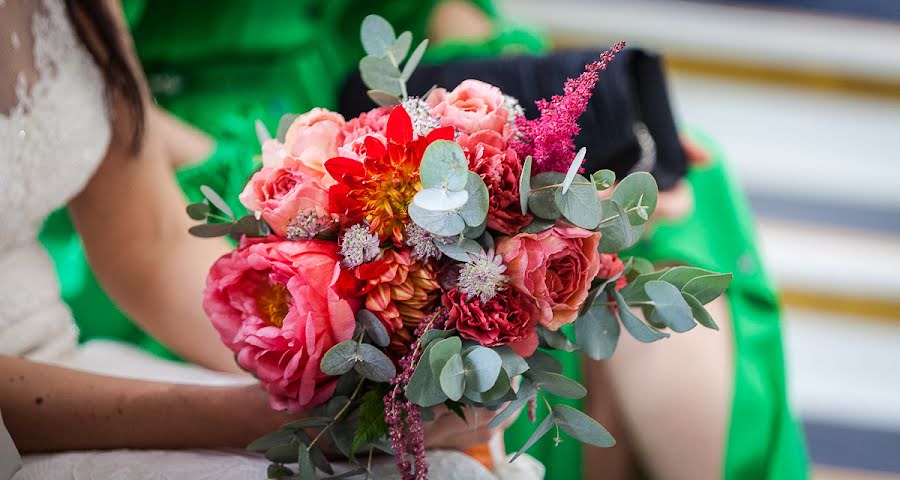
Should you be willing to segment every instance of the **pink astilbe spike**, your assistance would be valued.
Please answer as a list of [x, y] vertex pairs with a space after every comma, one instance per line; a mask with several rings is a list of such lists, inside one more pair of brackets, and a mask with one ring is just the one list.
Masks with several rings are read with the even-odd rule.
[[625, 42], [620, 42], [601, 54], [600, 59], [585, 66], [585, 70], [578, 78], [566, 80], [563, 95], [554, 95], [550, 101], [543, 99], [536, 102], [541, 117], [531, 120], [521, 117], [516, 119], [517, 138], [510, 143], [521, 159], [531, 154], [534, 162], [534, 173], [553, 171], [565, 172], [576, 155], [574, 139], [580, 131], [577, 121], [585, 111], [599, 76], [599, 71], [606, 69], [607, 65], [625, 46]]

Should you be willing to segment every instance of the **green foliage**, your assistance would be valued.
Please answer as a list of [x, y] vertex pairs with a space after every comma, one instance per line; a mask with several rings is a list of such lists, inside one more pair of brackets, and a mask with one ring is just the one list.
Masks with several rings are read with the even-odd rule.
[[186, 207], [186, 211], [189, 217], [194, 220], [205, 220], [210, 211], [210, 207], [208, 202], [204, 201], [205, 202], [191, 203]]
[[409, 205], [408, 210], [411, 219], [418, 225], [427, 231], [438, 236], [456, 236], [463, 232], [466, 227], [466, 224], [462, 217], [455, 211], [437, 211], [427, 210], [419, 206], [414, 202]]
[[682, 292], [683, 297], [692, 310], [692, 314], [695, 320], [706, 328], [717, 330], [719, 329], [713, 318], [710, 315], [703, 306], [703, 304], [692, 295], [688, 293]]
[[461, 353], [462, 343], [460, 337], [455, 336], [440, 340], [435, 342], [432, 346], [428, 361], [435, 377], [439, 377], [442, 369], [453, 355]]
[[[291, 442], [295, 437], [294, 431], [281, 429], [258, 438], [247, 446], [247, 450], [254, 452], [264, 452], [273, 447]], [[285, 463], [292, 463], [294, 459], [292, 459]]]
[[489, 193], [483, 180], [475, 172], [468, 171], [468, 181], [466, 185], [466, 191], [468, 194], [468, 202], [459, 210], [459, 214], [468, 226], [473, 227], [479, 226], [485, 222], [489, 207]]
[[536, 234], [544, 231], [554, 226], [555, 224], [555, 220], [547, 220], [535, 217], [531, 223], [524, 227], [521, 231], [523, 233]]
[[502, 360], [499, 354], [491, 349], [486, 347], [478, 346], [473, 349], [464, 356], [463, 363], [465, 370], [465, 389], [467, 396], [469, 392], [483, 393], [487, 391], [495, 385], [502, 368]]
[[363, 80], [367, 87], [373, 90], [378, 90], [386, 92], [392, 95], [401, 95], [403, 91], [403, 87], [400, 79], [401, 73], [399, 69], [387, 58], [369, 55], [363, 58], [359, 64], [359, 69]]
[[694, 278], [686, 283], [682, 289], [683, 292], [691, 295], [696, 298], [699, 302], [705, 305], [721, 295], [726, 291], [732, 280], [732, 274], [714, 274], [699, 276]]
[[579, 348], [590, 358], [596, 360], [602, 360], [610, 358], [614, 352], [620, 335], [620, 327], [614, 312], [609, 306], [603, 305], [590, 307], [584, 314], [577, 318], [575, 323], [576, 341]]
[[531, 212], [539, 218], [547, 220], [554, 220], [558, 218], [562, 215], [555, 200], [555, 192], [559, 187], [564, 179], [564, 174], [557, 172], [545, 172], [534, 176], [530, 178], [531, 188], [528, 198], [528, 207]]
[[524, 358], [517, 354], [509, 347], [504, 345], [504, 346], [495, 347], [491, 348], [500, 356], [502, 363], [502, 367], [510, 378], [516, 377], [529, 369], [528, 365]]
[[362, 397], [358, 424], [351, 447], [351, 451], [357, 451], [360, 447], [373, 442], [387, 435], [388, 431], [388, 427], [385, 417], [385, 409], [384, 398], [385, 392], [378, 389], [367, 391]]
[[611, 447], [615, 445], [615, 441], [608, 431], [592, 418], [584, 413], [574, 408], [562, 404], [554, 406], [552, 415], [555, 421], [560, 428], [574, 438], [584, 443], [600, 447]]
[[213, 238], [227, 235], [230, 233], [232, 224], [230, 223], [210, 223], [206, 224], [195, 225], [189, 228], [188, 233], [201, 238]]
[[521, 214], [525, 215], [528, 211], [528, 200], [531, 188], [531, 173], [533, 160], [530, 155], [526, 157], [519, 180], [519, 187]]
[[288, 113], [283, 115], [279, 120], [278, 126], [276, 130], [276, 139], [282, 143], [286, 142], [285, 141], [287, 132], [294, 121], [300, 115]]
[[614, 172], [608, 169], [604, 169], [598, 171], [591, 175], [594, 182], [597, 190], [600, 191], [605, 190], [611, 187], [615, 182], [616, 176]]
[[431, 143], [424, 152], [419, 171], [423, 188], [445, 189], [451, 191], [460, 191], [464, 190], [468, 181], [468, 162], [460, 146], [453, 141], [443, 140], [438, 140]]
[[386, 91], [374, 89], [369, 89], [367, 94], [371, 100], [380, 106], [395, 106], [401, 104], [401, 99], [396, 95]]
[[525, 359], [528, 365], [530, 370], [538, 370], [556, 373], [562, 373], [562, 366], [560, 362], [552, 356], [542, 350], [538, 349], [529, 357]]
[[682, 333], [691, 330], [696, 324], [693, 319], [691, 308], [682, 296], [681, 292], [672, 284], [662, 281], [650, 281], [645, 284], [645, 291], [650, 298], [654, 305], [649, 319], [651, 323], [664, 325], [676, 332]]
[[368, 15], [364, 19], [361, 25], [360, 32], [360, 37], [364, 50], [368, 55], [381, 56], [385, 56], [388, 50], [394, 43], [396, 39], [394, 30], [390, 23], [382, 17], [375, 15]]
[[521, 454], [525, 452], [549, 431], [553, 424], [553, 419], [552, 415], [548, 415], [535, 429], [532, 434], [520, 449], [510, 460], [511, 462], [518, 458]]
[[435, 329], [429, 329], [420, 337], [420, 342], [423, 347], [427, 347], [431, 342], [438, 339], [447, 338], [456, 334], [456, 330], [452, 329], [445, 330]]
[[327, 351], [322, 358], [320, 366], [322, 372], [328, 375], [338, 376], [347, 372], [353, 368], [359, 358], [358, 351], [358, 343], [352, 340], [348, 340], [337, 344]]
[[234, 214], [223, 198], [210, 187], [205, 185], [200, 185], [200, 191], [206, 200], [229, 218], [234, 219]]
[[310, 456], [310, 453], [306, 445], [300, 444], [297, 449], [298, 474], [301, 480], [316, 480], [315, 467]]
[[578, 382], [561, 374], [551, 372], [536, 370], [528, 370], [524, 375], [532, 381], [536, 387], [563, 398], [574, 399], [583, 398], [587, 392], [585, 387]]
[[564, 218], [576, 226], [589, 230], [597, 228], [601, 220], [602, 213], [600, 201], [596, 193], [596, 189], [590, 181], [581, 175], [573, 174], [574, 183], [570, 182], [570, 189], [559, 188], [554, 191], [554, 202]]
[[561, 330], [552, 331], [541, 325], [538, 325], [538, 331], [539, 337], [542, 342], [551, 348], [568, 352], [572, 352], [577, 350], [577, 346], [571, 342], [567, 336]]
[[422, 407], [430, 407], [444, 402], [448, 397], [444, 393], [438, 381], [438, 375], [434, 374], [430, 365], [429, 357], [434, 344], [432, 343], [425, 349], [407, 386], [406, 393], [407, 398], [412, 402]]
[[440, 387], [450, 400], [457, 401], [462, 398], [465, 388], [466, 373], [463, 363], [462, 356], [458, 353], [452, 355], [442, 368], [439, 377]]
[[625, 210], [623, 206], [615, 201], [611, 200], [601, 201], [603, 217], [599, 225], [599, 230], [602, 234], [598, 248], [600, 252], [607, 253], [616, 253], [626, 249], [634, 245], [639, 239], [643, 228], [639, 225], [632, 225], [629, 221]]
[[586, 148], [582, 147], [570, 165], [561, 186], [561, 193], [566, 195], [572, 183], [576, 178], [579, 169], [580, 169], [586, 154]]
[[611, 199], [622, 206], [628, 214], [629, 222], [633, 225], [641, 225], [647, 222], [655, 210], [658, 196], [658, 187], [653, 176], [645, 172], [636, 172], [627, 176], [616, 186]]
[[417, 66], [421, 60], [428, 46], [428, 39], [424, 39], [416, 48], [406, 63], [401, 74], [401, 78], [404, 82], [408, 81]]
[[281, 426], [281, 430], [300, 430], [308, 428], [325, 427], [331, 420], [329, 417], [317, 416], [313, 416], [290, 422]]
[[[360, 29], [360, 38], [367, 55], [360, 61], [359, 68], [363, 81], [370, 90], [370, 98], [380, 105], [395, 105], [400, 98], [407, 98], [406, 84], [423, 56], [428, 44], [427, 40], [421, 41], [403, 66], [412, 44], [412, 34], [406, 30], [398, 36], [391, 25], [382, 16], [370, 15], [364, 19]], [[379, 91], [384, 93], [373, 93], [371, 91]]]
[[402, 59], [406, 58], [412, 43], [412, 34], [408, 31], [403, 31], [396, 39], [393, 43], [387, 50], [387, 56], [392, 59], [395, 59], [398, 64]]
[[449, 258], [462, 262], [467, 262], [471, 259], [470, 255], [483, 252], [482, 246], [477, 242], [469, 238], [462, 238], [454, 243], [447, 243], [435, 242], [435, 244], [440, 251]]
[[360, 309], [355, 316], [356, 321], [366, 333], [373, 343], [381, 347], [385, 347], [389, 345], [390, 339], [388, 332], [382, 323], [374, 313], [366, 309]]
[[525, 378], [519, 388], [516, 399], [513, 400], [491, 420], [488, 425], [491, 428], [496, 428], [524, 407], [527, 402], [537, 394], [537, 390], [529, 380]]
[[290, 476], [294, 474], [292, 470], [280, 464], [270, 464], [267, 468], [267, 479], [271, 479], [275, 480]]
[[613, 290], [613, 294], [617, 305], [619, 316], [626, 330], [637, 340], [644, 343], [648, 343], [669, 337], [669, 333], [661, 332], [646, 324], [641, 319], [631, 312], [625, 300], [618, 291]]
[[374, 346], [364, 343], [359, 345], [358, 352], [358, 360], [354, 366], [355, 370], [364, 378], [377, 382], [387, 382], [396, 376], [396, 368], [393, 363], [381, 350]]

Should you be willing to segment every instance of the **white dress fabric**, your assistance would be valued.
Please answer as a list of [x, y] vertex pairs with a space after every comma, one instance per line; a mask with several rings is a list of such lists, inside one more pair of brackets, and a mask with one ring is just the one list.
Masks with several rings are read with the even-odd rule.
[[[97, 340], [80, 347], [77, 343], [77, 329], [60, 294], [53, 263], [36, 236], [47, 214], [66, 204], [84, 188], [106, 152], [111, 136], [108, 109], [101, 73], [80, 41], [68, 17], [63, 0], [0, 0], [0, 212], [0, 353], [104, 374], [161, 381], [223, 385], [247, 381], [198, 368], [165, 361], [125, 344]], [[268, 461], [258, 456], [235, 450], [153, 451], [139, 450], [85, 451], [19, 457], [0, 419], [0, 480], [6, 480], [11, 473], [14, 480], [184, 479], [265, 479]], [[457, 452], [437, 451], [428, 452], [432, 478], [540, 480], [544, 467], [526, 455], [512, 464], [502, 463], [493, 474], [469, 457]], [[392, 458], [382, 458], [374, 465], [381, 478], [396, 478]]]

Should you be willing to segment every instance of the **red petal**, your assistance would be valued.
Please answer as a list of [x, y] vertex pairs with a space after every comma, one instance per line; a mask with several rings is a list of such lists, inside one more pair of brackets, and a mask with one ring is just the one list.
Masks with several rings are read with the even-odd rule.
[[388, 120], [386, 131], [386, 137], [393, 143], [404, 145], [410, 142], [413, 137], [413, 128], [411, 120], [409, 116], [403, 107], [398, 105], [392, 111]]
[[453, 127], [449, 126], [433, 129], [426, 137], [426, 143], [429, 144], [434, 141], [439, 140], [454, 140], [455, 133]]
[[339, 179], [346, 175], [357, 177], [365, 176], [365, 170], [364, 166], [360, 161], [343, 157], [335, 157], [325, 161], [325, 167], [329, 174], [335, 179]]
[[366, 158], [381, 158], [386, 154], [386, 149], [383, 143], [375, 137], [371, 136], [367, 136], [364, 140], [364, 144], [366, 149]]

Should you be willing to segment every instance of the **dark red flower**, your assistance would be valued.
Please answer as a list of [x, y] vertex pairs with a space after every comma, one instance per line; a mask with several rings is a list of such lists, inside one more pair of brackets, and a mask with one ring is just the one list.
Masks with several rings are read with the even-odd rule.
[[507, 345], [520, 355], [526, 357], [533, 354], [538, 345], [537, 326], [540, 315], [540, 309], [533, 296], [509, 284], [506, 289], [498, 293], [486, 303], [476, 298], [471, 298], [454, 288], [445, 293], [441, 302], [448, 310], [449, 317], [446, 328], [456, 328], [462, 337], [474, 340], [485, 346]]

